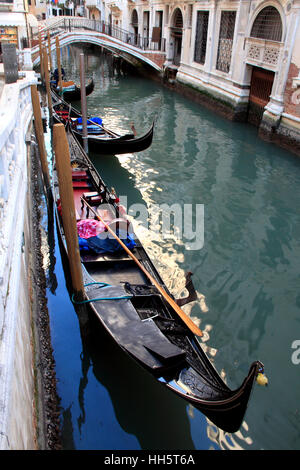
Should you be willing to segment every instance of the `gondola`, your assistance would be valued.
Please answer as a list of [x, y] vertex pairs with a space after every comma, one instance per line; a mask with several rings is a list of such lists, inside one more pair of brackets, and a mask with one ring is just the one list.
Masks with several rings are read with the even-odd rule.
[[[133, 133], [128, 133], [123, 135], [119, 135], [103, 127], [102, 122], [103, 121], [98, 118], [93, 117], [88, 119], [88, 124], [87, 128], [88, 134], [88, 149], [93, 152], [104, 155], [114, 155], [119, 154], [140, 152], [148, 148], [152, 144], [154, 129], [154, 121], [146, 133], [141, 136], [137, 136]], [[72, 130], [79, 142], [83, 145], [82, 130], [82, 118], [80, 112], [61, 99], [56, 93], [52, 92], [53, 104], [53, 116], [55, 121], [65, 123], [70, 120], [72, 124]]]
[[[68, 81], [70, 82], [63, 82], [63, 96], [64, 100], [68, 102], [79, 101], [81, 100], [81, 87], [72, 81]], [[86, 96], [90, 95], [93, 91], [95, 86], [93, 78], [91, 78], [86, 85]], [[51, 86], [52, 90], [57, 91], [58, 91], [58, 87], [56, 87], [56, 82], [52, 80], [51, 82]]]
[[[70, 169], [72, 176], [72, 182], [83, 278], [84, 282], [84, 300], [73, 298], [74, 303], [86, 302], [104, 327], [121, 349], [136, 361], [164, 386], [198, 409], [217, 426], [228, 432], [236, 432], [242, 424], [251, 392], [257, 375], [264, 370], [260, 361], [253, 362], [247, 376], [239, 388], [232, 390], [226, 385], [202, 349], [200, 340], [163, 294], [163, 291], [174, 300], [139, 240], [134, 233], [118, 200], [114, 191], [108, 188], [67, 124], [66, 129], [70, 152]], [[56, 168], [54, 163], [53, 182], [53, 191], [58, 231], [65, 255], [67, 250], [62, 221], [62, 212]], [[109, 237], [110, 231], [122, 237], [123, 247], [119, 244], [117, 236]], [[151, 275], [146, 277], [144, 270]]]

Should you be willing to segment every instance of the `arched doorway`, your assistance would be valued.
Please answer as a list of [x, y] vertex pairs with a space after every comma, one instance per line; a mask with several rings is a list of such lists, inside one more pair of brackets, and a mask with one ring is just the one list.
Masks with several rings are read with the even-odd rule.
[[138, 15], [136, 9], [134, 9], [132, 13], [131, 19], [131, 23], [133, 30], [134, 35], [133, 40], [133, 44], [136, 45], [137, 45], [138, 41]]
[[[264, 69], [263, 67], [252, 67], [248, 112], [248, 121], [258, 127], [260, 124], [266, 106], [270, 100], [270, 96], [272, 91], [275, 73], [271, 70]], [[250, 37], [266, 40], [266, 46], [268, 41], [273, 41], [280, 42], [282, 38], [282, 23], [280, 14], [276, 8], [272, 6], [267, 6], [258, 13], [253, 23], [251, 30]]]
[[173, 64], [179, 66], [181, 57], [182, 46], [183, 24], [183, 17], [180, 8], [176, 8], [174, 12], [172, 20], [170, 30], [171, 28], [171, 39], [173, 43]]

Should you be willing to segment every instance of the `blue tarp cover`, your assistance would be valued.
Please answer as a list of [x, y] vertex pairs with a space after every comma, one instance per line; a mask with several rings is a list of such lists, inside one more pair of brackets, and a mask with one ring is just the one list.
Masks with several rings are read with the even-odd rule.
[[[90, 124], [92, 122], [96, 123], [100, 125], [102, 125], [102, 121], [103, 122], [101, 118], [97, 117], [92, 117], [88, 119], [87, 120], [87, 124]], [[77, 122], [78, 124], [82, 124], [82, 117], [79, 117], [77, 120]]]
[[[124, 250], [117, 240], [110, 235], [106, 231], [96, 236], [85, 239], [78, 237], [80, 251], [90, 251], [94, 252], [98, 254], [111, 253], [116, 253]], [[118, 236], [127, 247], [131, 250], [136, 246], [133, 236], [129, 235], [123, 230], [116, 231]]]

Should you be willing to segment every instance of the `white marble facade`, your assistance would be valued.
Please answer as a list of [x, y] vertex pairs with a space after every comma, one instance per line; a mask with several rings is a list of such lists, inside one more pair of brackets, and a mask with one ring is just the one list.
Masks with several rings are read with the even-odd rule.
[[216, 100], [224, 101], [232, 109], [245, 108], [249, 100], [253, 68], [272, 73], [272, 85], [268, 95], [268, 102], [264, 104], [264, 118], [268, 118], [277, 129], [279, 125], [286, 125], [299, 132], [300, 120], [300, 0], [265, 1], [259, 0], [211, 0], [187, 1], [119, 0], [114, 2], [104, 0], [105, 14], [103, 19], [112, 23], [122, 25], [123, 29], [151, 39], [155, 28], [159, 27], [165, 54], [165, 67], [172, 66], [177, 69], [176, 81], [211, 96]]

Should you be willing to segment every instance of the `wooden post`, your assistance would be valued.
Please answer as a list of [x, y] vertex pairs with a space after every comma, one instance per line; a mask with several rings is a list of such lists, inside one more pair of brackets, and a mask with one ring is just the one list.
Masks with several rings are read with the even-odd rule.
[[84, 55], [82, 52], [80, 55], [80, 76], [81, 98], [81, 108], [82, 118], [83, 132], [82, 130], [83, 145], [85, 152], [88, 153], [88, 144], [87, 123], [87, 107], [86, 98], [85, 77], [85, 70]]
[[57, 65], [58, 69], [59, 85], [59, 89], [62, 94], [62, 80], [61, 65], [60, 48], [59, 43], [59, 39], [57, 35], [56, 37], [56, 47]]
[[47, 191], [49, 191], [50, 187], [49, 168], [48, 170], [47, 154], [45, 146], [43, 126], [41, 112], [40, 102], [38, 93], [36, 85], [31, 85], [31, 95], [34, 117], [34, 122], [35, 132], [38, 144], [39, 151], [41, 162], [44, 181], [45, 186]]
[[41, 79], [42, 83], [44, 79], [44, 67], [43, 60], [42, 47], [42, 43], [41, 32], [39, 32], [39, 46], [40, 64], [40, 71]]
[[69, 146], [64, 126], [63, 124], [55, 124], [53, 127], [53, 138], [56, 166], [58, 177], [59, 188], [62, 212], [63, 226], [66, 239], [68, 256], [73, 289], [77, 299], [83, 298], [84, 292], [82, 271], [77, 231], [76, 217], [73, 193]]
[[50, 73], [52, 70], [52, 61], [51, 44], [50, 31], [48, 31], [48, 53], [49, 59]]
[[45, 65], [44, 69], [45, 73], [45, 79], [47, 95], [47, 99], [49, 112], [50, 118], [52, 121], [52, 100], [50, 86], [50, 79], [48, 65], [48, 56], [46, 46], [43, 51], [44, 65]]

